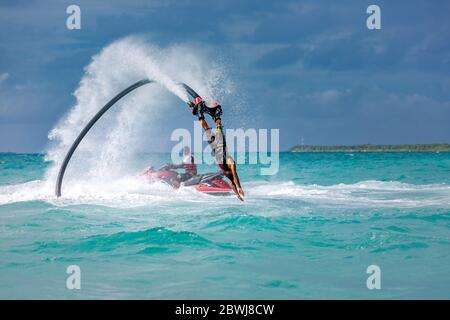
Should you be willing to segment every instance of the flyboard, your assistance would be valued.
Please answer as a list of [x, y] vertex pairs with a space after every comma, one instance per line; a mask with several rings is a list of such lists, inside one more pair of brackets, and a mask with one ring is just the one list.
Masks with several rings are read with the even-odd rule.
[[[149, 79], [143, 79], [133, 84], [127, 88], [122, 91], [114, 97], [97, 112], [94, 117], [90, 120], [77, 137], [71, 146], [66, 155], [61, 165], [57, 178], [55, 190], [55, 196], [60, 197], [62, 193], [62, 184], [65, 172], [72, 156], [80, 143], [89, 131], [102, 116], [117, 102], [122, 98], [134, 90], [144, 85], [157, 82]], [[188, 94], [194, 99], [200, 97], [191, 87], [184, 83], [178, 84], [185, 89]]]

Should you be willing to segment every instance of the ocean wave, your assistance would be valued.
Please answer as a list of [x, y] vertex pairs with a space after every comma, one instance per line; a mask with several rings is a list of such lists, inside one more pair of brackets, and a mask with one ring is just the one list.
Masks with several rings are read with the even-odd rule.
[[248, 185], [249, 192], [252, 196], [272, 199], [281, 198], [300, 199], [306, 202], [320, 203], [333, 205], [338, 204], [369, 206], [382, 206], [405, 207], [428, 206], [450, 206], [450, 186], [447, 184], [416, 185], [392, 181], [380, 181], [371, 180], [367, 181], [363, 181], [352, 184], [338, 184], [326, 186], [318, 185], [299, 185], [292, 182], [262, 183], [253, 183]]
[[[283, 182], [267, 182], [259, 181], [249, 182], [244, 185], [247, 192], [247, 203], [253, 204], [261, 200], [298, 200], [309, 203], [327, 205], [341, 204], [350, 206], [355, 205], [366, 207], [380, 206], [385, 207], [420, 207], [433, 206], [450, 207], [450, 184], [439, 184], [417, 185], [391, 181], [378, 181], [372, 180], [358, 182], [353, 184], [317, 185], [300, 185], [291, 181]], [[0, 205], [31, 201], [44, 201], [57, 206], [65, 206], [83, 204], [101, 205], [121, 208], [147, 206], [155, 205], [164, 203], [182, 205], [186, 203], [213, 203], [215, 207], [229, 206], [235, 203], [229, 201], [231, 197], [216, 197], [203, 194], [186, 187], [176, 191], [161, 183], [149, 184], [135, 177], [125, 177], [116, 181], [100, 182], [93, 184], [81, 181], [76, 184], [67, 186], [63, 197], [55, 198], [53, 186], [44, 181], [34, 181], [16, 185], [0, 186]]]
[[102, 234], [92, 235], [82, 239], [63, 241], [35, 242], [24, 247], [19, 250], [21, 252], [55, 254], [80, 254], [104, 252], [114, 252], [120, 254], [140, 254], [147, 255], [173, 253], [179, 252], [186, 248], [187, 250], [207, 248], [212, 249], [216, 248], [230, 250], [254, 249], [250, 247], [242, 247], [232, 244], [211, 241], [194, 232], [188, 231], [177, 231], [162, 227], [156, 227], [147, 229], [134, 231], [122, 231], [109, 234]]

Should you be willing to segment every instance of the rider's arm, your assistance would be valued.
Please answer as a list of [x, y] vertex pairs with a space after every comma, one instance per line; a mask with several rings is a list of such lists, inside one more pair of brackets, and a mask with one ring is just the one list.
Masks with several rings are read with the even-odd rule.
[[201, 124], [203, 129], [205, 130], [210, 129], [205, 119], [206, 118], [203, 118], [199, 119], [199, 120]]

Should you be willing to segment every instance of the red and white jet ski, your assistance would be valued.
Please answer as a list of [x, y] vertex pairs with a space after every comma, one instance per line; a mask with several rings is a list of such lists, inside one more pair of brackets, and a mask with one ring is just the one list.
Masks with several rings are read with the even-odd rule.
[[170, 186], [175, 189], [179, 189], [181, 186], [186, 187], [191, 187], [200, 192], [211, 195], [216, 195], [225, 196], [234, 194], [232, 189], [228, 183], [224, 179], [224, 173], [220, 172], [201, 174], [195, 175], [184, 181], [182, 181], [183, 175], [172, 169], [170, 165], [165, 165], [162, 167], [155, 170], [150, 166], [138, 175], [146, 179], [150, 182], [162, 182]]

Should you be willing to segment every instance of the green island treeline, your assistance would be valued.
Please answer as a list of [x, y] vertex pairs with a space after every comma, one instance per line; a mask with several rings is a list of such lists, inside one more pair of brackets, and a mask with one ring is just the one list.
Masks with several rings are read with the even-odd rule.
[[295, 146], [289, 150], [292, 152], [450, 152], [450, 144], [406, 144], [384, 145], [366, 144], [361, 145], [354, 145], [328, 146], [306, 145], [301, 145]]

